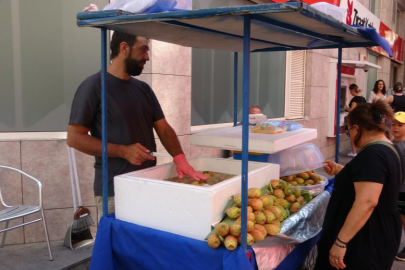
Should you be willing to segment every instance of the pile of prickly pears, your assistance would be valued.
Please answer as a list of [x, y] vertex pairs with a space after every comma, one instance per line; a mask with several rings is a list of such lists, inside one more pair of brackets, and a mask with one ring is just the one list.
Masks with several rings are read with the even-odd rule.
[[[290, 214], [299, 211], [301, 207], [312, 199], [312, 195], [308, 192], [299, 190], [283, 180], [272, 179], [269, 184], [262, 188], [250, 188], [248, 191], [247, 222], [247, 245], [251, 245], [256, 242], [262, 241], [268, 236], [273, 236], [280, 232], [280, 222], [287, 218]], [[216, 226], [212, 233], [208, 237], [207, 241], [209, 246], [213, 248], [217, 248], [223, 243], [228, 250], [232, 250], [236, 249], [241, 240], [241, 194], [232, 195], [233, 206], [226, 209], [227, 218]]]
[[293, 186], [309, 186], [321, 184], [324, 180], [323, 176], [317, 175], [315, 170], [311, 170], [313, 171], [308, 171], [296, 174], [281, 177], [281, 179]]

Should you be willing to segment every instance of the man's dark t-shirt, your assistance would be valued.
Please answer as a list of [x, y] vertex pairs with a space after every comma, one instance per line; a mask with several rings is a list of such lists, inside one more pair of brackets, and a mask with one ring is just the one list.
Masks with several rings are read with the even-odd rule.
[[[107, 112], [108, 142], [123, 145], [127, 145], [139, 143], [151, 151], [156, 151], [156, 146], [153, 131], [153, 123], [165, 117], [159, 103], [153, 91], [148, 84], [133, 78], [127, 81], [118, 78], [108, 73], [107, 74]], [[74, 97], [69, 123], [83, 126], [89, 128], [91, 135], [101, 140], [101, 73], [99, 72], [87, 78], [79, 87]], [[108, 158], [108, 196], [114, 196], [114, 192], [113, 177], [125, 173], [154, 166], [156, 165], [156, 161], [147, 160], [139, 166], [133, 165], [123, 158]], [[95, 172], [94, 191], [97, 196], [102, 196], [102, 157], [95, 157]]]

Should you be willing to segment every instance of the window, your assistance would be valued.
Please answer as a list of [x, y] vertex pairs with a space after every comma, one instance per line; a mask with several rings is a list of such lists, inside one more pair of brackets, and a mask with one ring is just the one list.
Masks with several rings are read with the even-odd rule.
[[397, 2], [396, 0], [392, 0], [392, 21], [395, 25], [396, 22], [397, 14]]
[[[367, 88], [366, 96], [366, 100], [368, 100], [370, 93], [372, 90], [377, 79], [377, 69], [371, 67], [367, 73], [367, 84], [366, 88]], [[375, 64], [378, 64], [378, 56], [368, 52], [368, 57], [367, 55], [368, 62]]]
[[[100, 70], [100, 31], [90, 28], [79, 28], [76, 24], [76, 14], [81, 11], [88, 2], [77, 0], [54, 0], [20, 1], [6, 0], [0, 2], [0, 26], [2, 38], [0, 40], [0, 60], [1, 64], [0, 71], [1, 90], [0, 109], [0, 132], [37, 132], [66, 131], [74, 93], [81, 82], [90, 75]], [[96, 0], [92, 2], [102, 9], [109, 1], [107, 0]]]
[[[192, 54], [192, 113], [191, 126], [233, 122], [233, 105], [234, 101], [233, 79], [234, 67], [233, 62], [234, 54], [231, 52], [226, 52], [211, 50], [197, 49], [193, 49]], [[251, 58], [250, 81], [250, 105], [259, 105], [263, 113], [270, 118], [275, 118], [284, 117], [285, 105], [285, 88], [286, 52], [267, 52], [265, 53], [252, 53]], [[241, 120], [242, 82], [242, 53], [238, 53], [238, 120]]]
[[382, 0], [370, 0], [370, 11], [375, 15], [378, 17], [379, 17], [380, 11], [380, 1]]

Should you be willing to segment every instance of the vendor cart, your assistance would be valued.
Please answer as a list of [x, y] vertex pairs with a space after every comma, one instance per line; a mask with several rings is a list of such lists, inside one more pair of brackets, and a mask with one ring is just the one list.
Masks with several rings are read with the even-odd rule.
[[[340, 85], [341, 77], [342, 48], [374, 46], [381, 46], [390, 53], [388, 43], [384, 40], [371, 28], [357, 28], [349, 26], [301, 2], [288, 2], [284, 3], [183, 11], [178, 11], [144, 14], [132, 14], [117, 10], [77, 13], [78, 26], [101, 28], [102, 62], [102, 137], [104, 213], [107, 213], [107, 145], [106, 104], [107, 30], [115, 30], [162, 41], [190, 47], [223, 50], [243, 53], [243, 86], [241, 182], [242, 204], [242, 247], [232, 252], [225, 250], [210, 250], [204, 241], [198, 241], [119, 221], [111, 217], [104, 217], [100, 225], [92, 259], [92, 269], [232, 269], [255, 269], [254, 257], [248, 260], [247, 255], [246, 237], [248, 170], [249, 132], [248, 127], [250, 52], [302, 50], [338, 48], [338, 78], [337, 85]], [[308, 251], [288, 256], [288, 261], [295, 264], [287, 266], [280, 265], [281, 269], [295, 269], [302, 261]], [[296, 250], [308, 245], [308, 250], [317, 242], [319, 235], [298, 246]], [[336, 136], [336, 161], [338, 161], [339, 136]], [[340, 118], [338, 109], [336, 114], [337, 124]], [[340, 99], [338, 99], [336, 108], [340, 108]], [[336, 95], [340, 96], [340, 87]], [[336, 134], [340, 133], [336, 125]]]

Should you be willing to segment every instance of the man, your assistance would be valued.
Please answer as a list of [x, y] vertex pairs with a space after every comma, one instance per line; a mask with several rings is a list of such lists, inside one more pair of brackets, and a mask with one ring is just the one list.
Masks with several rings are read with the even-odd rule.
[[[173, 158], [178, 174], [181, 179], [185, 173], [197, 180], [206, 179], [204, 175], [196, 171], [190, 166], [185, 157], [176, 134], [166, 120], [157, 98], [148, 84], [131, 77], [140, 75], [146, 63], [149, 59], [149, 40], [143, 37], [114, 32], [110, 45], [111, 51], [111, 64], [108, 68], [106, 77], [107, 87], [107, 103], [108, 149], [108, 212], [114, 212], [114, 185], [113, 180], [114, 176], [150, 167], [156, 165], [156, 160], [148, 153], [156, 151], [153, 129], [155, 130], [163, 145]], [[69, 122], [67, 142], [69, 146], [77, 149], [87, 154], [95, 156], [95, 178], [94, 185], [95, 199], [100, 218], [102, 214], [102, 178], [101, 137], [101, 71], [85, 79], [79, 87], [74, 98]]]

